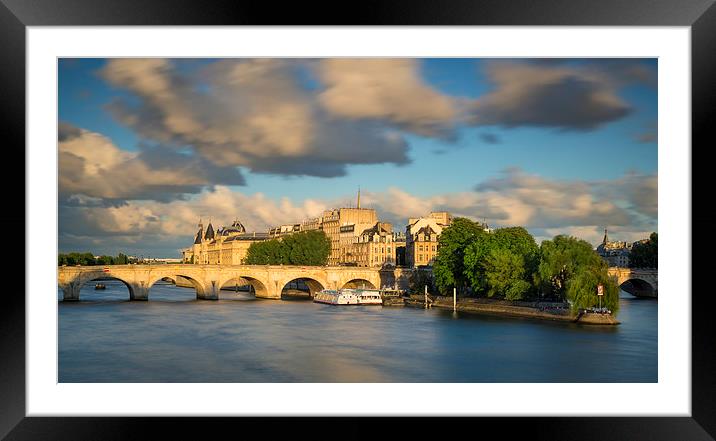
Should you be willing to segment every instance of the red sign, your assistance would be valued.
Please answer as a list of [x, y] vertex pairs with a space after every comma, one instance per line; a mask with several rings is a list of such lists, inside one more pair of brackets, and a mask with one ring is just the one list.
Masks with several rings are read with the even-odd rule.
[[111, 270], [107, 267], [103, 267], [103, 272], [108, 272]]
[[599, 296], [603, 296], [603, 285], [601, 284], [599, 284], [597, 288], [597, 295]]

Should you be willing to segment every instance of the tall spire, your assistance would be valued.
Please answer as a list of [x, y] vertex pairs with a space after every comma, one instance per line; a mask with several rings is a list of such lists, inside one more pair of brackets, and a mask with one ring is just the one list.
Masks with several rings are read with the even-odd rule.
[[605, 227], [604, 233], [603, 244], [607, 244], [608, 242], [608, 237], [607, 230]]
[[201, 244], [204, 233], [202, 219], [200, 218], [198, 226], [199, 228], [195, 238], [194, 244]]
[[360, 209], [360, 186], [358, 189], [357, 204], [357, 208]]

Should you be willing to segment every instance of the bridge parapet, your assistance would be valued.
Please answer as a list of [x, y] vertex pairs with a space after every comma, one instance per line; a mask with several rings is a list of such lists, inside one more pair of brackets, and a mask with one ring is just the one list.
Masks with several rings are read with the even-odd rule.
[[140, 265], [123, 265], [58, 267], [58, 283], [63, 291], [65, 300], [79, 300], [80, 287], [89, 281], [104, 277], [111, 277], [121, 281], [128, 287], [131, 300], [147, 300], [152, 286], [161, 279], [168, 278], [175, 280], [179, 277], [189, 280], [196, 290], [197, 298], [211, 300], [218, 299], [220, 288], [235, 279], [244, 279], [253, 286], [257, 297], [273, 299], [280, 299], [283, 288], [290, 282], [297, 279], [305, 279], [312, 294], [325, 288], [339, 289], [351, 282], [361, 283], [378, 288], [386, 284], [385, 269], [358, 267], [258, 265], [232, 265], [154, 264]]

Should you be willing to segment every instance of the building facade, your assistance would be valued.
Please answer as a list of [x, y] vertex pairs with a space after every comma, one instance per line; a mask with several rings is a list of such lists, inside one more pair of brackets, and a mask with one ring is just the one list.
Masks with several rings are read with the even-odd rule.
[[248, 249], [252, 243], [269, 239], [269, 233], [247, 233], [243, 225], [237, 219], [228, 227], [222, 227], [215, 231], [210, 221], [205, 231], [201, 220], [192, 246], [182, 251], [182, 259], [183, 263], [240, 265], [246, 256]]
[[186, 263], [240, 265], [247, 254], [249, 247], [254, 243], [304, 231], [322, 230], [330, 240], [331, 246], [327, 264], [334, 265], [369, 267], [396, 266], [414, 266], [431, 265], [437, 253], [438, 239], [442, 229], [451, 223], [452, 217], [448, 212], [434, 212], [423, 218], [410, 219], [405, 233], [393, 231], [393, 226], [386, 222], [380, 222], [374, 209], [360, 207], [360, 192], [357, 205], [353, 208], [339, 208], [325, 211], [318, 217], [305, 220], [299, 223], [285, 224], [270, 228], [266, 233], [247, 233], [243, 225], [236, 219], [230, 227], [222, 227], [215, 231], [210, 221], [205, 230], [201, 220], [192, 246], [182, 251], [182, 261]]
[[322, 229], [331, 241], [331, 251], [328, 260], [328, 265], [338, 265], [348, 263], [345, 256], [346, 250], [356, 237], [360, 235], [362, 231], [369, 228], [378, 222], [376, 211], [374, 209], [354, 208], [340, 208], [324, 212], [322, 216]]
[[631, 251], [632, 245], [624, 241], [609, 241], [607, 229], [606, 228], [602, 243], [596, 248], [596, 252], [607, 262], [610, 267], [623, 267], [625, 268], [629, 266], [629, 256]]
[[447, 212], [431, 212], [427, 217], [415, 218], [410, 218], [406, 227], [405, 240], [405, 253], [406, 265], [410, 267], [428, 266], [432, 266], [439, 249], [439, 245], [438, 241], [443, 229], [449, 226], [452, 222], [452, 216]]
[[381, 267], [387, 265], [396, 266], [398, 249], [401, 245], [400, 241], [396, 242], [396, 237], [399, 241], [400, 236], [393, 232], [391, 223], [379, 222], [369, 228], [365, 229], [358, 235], [353, 238], [351, 243], [345, 248], [345, 265], [353, 264], [363, 267]]

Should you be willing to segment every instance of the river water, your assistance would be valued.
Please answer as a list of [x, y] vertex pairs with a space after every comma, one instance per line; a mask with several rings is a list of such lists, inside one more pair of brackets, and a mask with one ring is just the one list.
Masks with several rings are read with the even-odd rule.
[[196, 300], [194, 290], [159, 282], [151, 288], [149, 302], [130, 302], [127, 289], [120, 281], [105, 281], [106, 291], [95, 291], [92, 282], [83, 287], [79, 302], [58, 302], [59, 324], [59, 356], [58, 377], [60, 382], [657, 382], [657, 300], [637, 299], [622, 291], [618, 326], [608, 327], [547, 322], [530, 319], [492, 317], [434, 309], [403, 307], [358, 306], [340, 307], [298, 300], [262, 300], [241, 292], [222, 291], [219, 301]]

